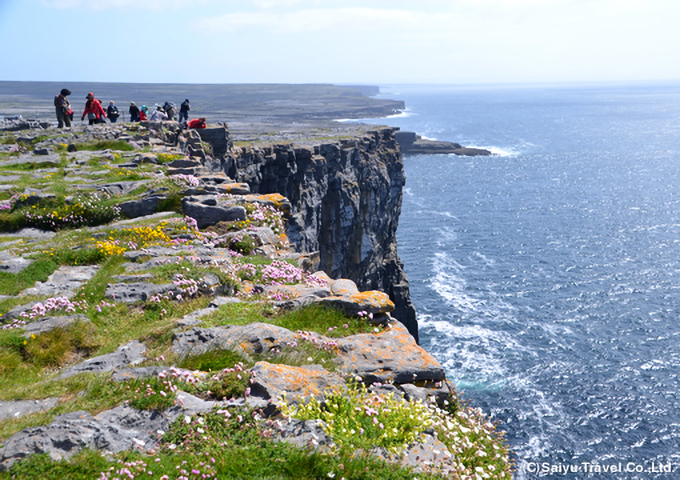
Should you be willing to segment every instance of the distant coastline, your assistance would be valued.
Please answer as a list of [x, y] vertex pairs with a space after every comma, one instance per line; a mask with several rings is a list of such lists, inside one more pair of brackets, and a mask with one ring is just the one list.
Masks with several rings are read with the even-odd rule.
[[341, 126], [332, 120], [339, 118], [348, 118], [352, 119], [386, 117], [404, 110], [404, 101], [372, 98], [380, 92], [378, 86], [341, 86], [326, 84], [153, 84], [78, 82], [32, 82], [0, 81], [0, 117], [21, 115], [26, 118], [53, 119], [54, 115], [52, 99], [63, 87], [72, 90], [71, 102], [77, 114], [84, 106], [86, 93], [93, 92], [102, 102], [115, 101], [121, 111], [126, 112], [130, 102], [135, 101], [137, 105], [151, 106], [169, 101], [178, 105], [186, 98], [191, 100], [192, 109], [190, 113], [206, 117], [209, 123], [228, 122], [231, 130], [235, 135], [248, 132], [272, 132], [293, 127], [299, 131], [322, 128], [346, 130], [349, 125]]

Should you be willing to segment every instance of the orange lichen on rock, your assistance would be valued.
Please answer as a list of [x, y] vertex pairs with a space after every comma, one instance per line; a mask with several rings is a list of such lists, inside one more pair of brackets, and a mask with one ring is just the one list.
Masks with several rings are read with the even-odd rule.
[[277, 193], [267, 194], [257, 195], [256, 199], [263, 203], [272, 205], [284, 213], [284, 215], [290, 215], [291, 211], [290, 210], [291, 205], [289, 200], [281, 194]]
[[279, 400], [284, 394], [287, 403], [295, 403], [308, 400], [312, 397], [321, 398], [327, 390], [344, 385], [342, 378], [336, 374], [329, 372], [319, 365], [309, 365], [296, 367], [260, 361], [253, 368], [253, 382], [251, 386], [251, 395], [269, 399]]
[[389, 329], [376, 334], [363, 334], [347, 337], [338, 341], [340, 349], [339, 359], [341, 371], [347, 374], [357, 375], [369, 382], [377, 381], [381, 382], [410, 383], [421, 381], [435, 381], [444, 380], [445, 376], [444, 369], [435, 358], [418, 345], [405, 327], [400, 322], [395, 322]]
[[390, 300], [389, 296], [383, 292], [372, 290], [374, 291], [367, 291], [354, 294], [350, 296], [351, 301], [353, 302], [363, 309], [370, 313], [386, 313], [392, 311], [395, 307], [394, 303]]

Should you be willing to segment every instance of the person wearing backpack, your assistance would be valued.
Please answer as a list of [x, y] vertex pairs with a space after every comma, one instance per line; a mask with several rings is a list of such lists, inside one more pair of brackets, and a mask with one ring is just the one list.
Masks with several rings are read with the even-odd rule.
[[115, 101], [110, 101], [108, 106], [107, 109], [107, 114], [109, 119], [111, 123], [115, 123], [117, 122], [117, 118], [120, 116], [119, 111], [117, 107], [114, 102]]
[[87, 114], [89, 125], [93, 125], [99, 123], [103, 123], [104, 119], [106, 118], [106, 114], [99, 100], [95, 99], [93, 93], [89, 92], [86, 97], [87, 101], [83, 113], [81, 117], [82, 122]]
[[188, 116], [190, 109], [190, 104], [188, 99], [186, 99], [181, 103], [180, 108], [178, 122], [182, 123], [183, 119], [184, 121], [188, 121]]
[[55, 96], [54, 103], [58, 124], [58, 128], [62, 128], [65, 127], [70, 129], [73, 112], [71, 108], [70, 103], [67, 97], [71, 94], [70, 90], [65, 88], [60, 91], [60, 94]]

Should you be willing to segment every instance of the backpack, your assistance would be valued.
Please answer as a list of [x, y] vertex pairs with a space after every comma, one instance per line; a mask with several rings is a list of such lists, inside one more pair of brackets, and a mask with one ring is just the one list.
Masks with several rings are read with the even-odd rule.
[[56, 95], [54, 98], [54, 106], [57, 107], [62, 106], [61, 100], [59, 99], [60, 95]]

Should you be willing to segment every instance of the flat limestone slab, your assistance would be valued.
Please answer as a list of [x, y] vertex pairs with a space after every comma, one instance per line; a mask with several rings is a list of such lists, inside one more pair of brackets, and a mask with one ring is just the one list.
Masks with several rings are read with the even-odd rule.
[[57, 296], [64, 296], [69, 298], [73, 296], [76, 290], [89, 281], [95, 274], [99, 267], [97, 266], [61, 266], [53, 274], [49, 276], [46, 282], [39, 282], [34, 286], [23, 291], [20, 295], [43, 295], [52, 297]]
[[340, 370], [347, 374], [359, 375], [366, 382], [370, 383], [375, 382], [385, 383], [392, 382], [396, 384], [413, 383], [426, 380], [431, 381], [438, 381], [446, 379], [444, 369], [435, 358], [418, 345], [405, 327], [400, 322], [395, 322], [388, 330], [373, 334], [361, 334], [343, 338], [338, 340], [339, 350]]

